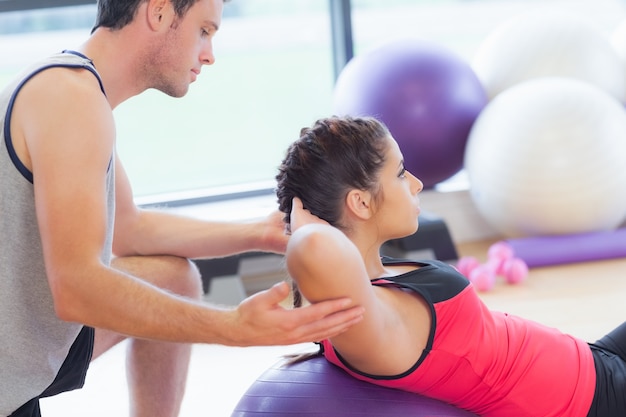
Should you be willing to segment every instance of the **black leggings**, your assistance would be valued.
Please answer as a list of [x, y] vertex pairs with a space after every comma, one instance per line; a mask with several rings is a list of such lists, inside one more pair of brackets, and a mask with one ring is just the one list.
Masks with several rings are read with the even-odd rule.
[[85, 326], [78, 335], [70, 349], [55, 379], [49, 387], [39, 396], [29, 401], [14, 412], [8, 417], [41, 417], [39, 399], [42, 398], [56, 395], [63, 392], [83, 387], [87, 370], [92, 356], [94, 339], [94, 329]]
[[587, 417], [626, 417], [626, 323], [622, 323], [619, 327], [594, 343], [590, 345], [594, 359], [597, 377], [594, 398]]

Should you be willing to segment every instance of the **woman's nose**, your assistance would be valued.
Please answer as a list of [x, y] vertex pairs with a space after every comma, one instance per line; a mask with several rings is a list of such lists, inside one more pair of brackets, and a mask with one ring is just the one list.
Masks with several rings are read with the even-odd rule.
[[413, 181], [414, 193], [417, 194], [423, 190], [423, 184], [421, 180], [413, 175], [414, 174], [410, 174], [412, 178]]

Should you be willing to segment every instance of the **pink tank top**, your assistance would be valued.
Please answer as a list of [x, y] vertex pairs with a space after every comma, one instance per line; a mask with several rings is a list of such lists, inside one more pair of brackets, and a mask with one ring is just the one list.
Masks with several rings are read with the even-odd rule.
[[[403, 374], [393, 377], [379, 377], [362, 373], [350, 367], [331, 346], [329, 339], [322, 342], [324, 354], [328, 361], [342, 368], [354, 377], [374, 384], [417, 393], [446, 402], [485, 417], [586, 417], [594, 395], [596, 374], [592, 354], [587, 343], [557, 330], [534, 322], [503, 313], [490, 311], [479, 298], [472, 285], [452, 267], [438, 260], [420, 264], [420, 269], [395, 277], [373, 280], [372, 285], [392, 285], [410, 289], [420, 294], [430, 304], [433, 321], [428, 344], [417, 363]], [[385, 264], [408, 263], [405, 261], [385, 259]]]

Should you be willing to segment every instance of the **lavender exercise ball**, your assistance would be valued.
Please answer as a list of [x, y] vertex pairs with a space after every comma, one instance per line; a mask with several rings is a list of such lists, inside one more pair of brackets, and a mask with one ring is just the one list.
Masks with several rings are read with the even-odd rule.
[[398, 143], [404, 155], [406, 168], [423, 181], [425, 188], [431, 188], [438, 183], [451, 177], [463, 168], [465, 147], [470, 130], [475, 120], [488, 101], [486, 92], [470, 65], [445, 48], [430, 42], [416, 39], [408, 39], [389, 42], [353, 58], [340, 73], [334, 90], [333, 109], [335, 115], [372, 116], [385, 123]]

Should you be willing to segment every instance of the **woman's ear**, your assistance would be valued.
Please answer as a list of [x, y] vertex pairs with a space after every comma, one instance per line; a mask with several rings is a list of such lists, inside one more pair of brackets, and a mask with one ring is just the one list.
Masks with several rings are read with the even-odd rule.
[[372, 214], [372, 196], [369, 191], [355, 190], [351, 190], [346, 197], [346, 202], [347, 210], [355, 216], [360, 219], [366, 220], [370, 218]]

